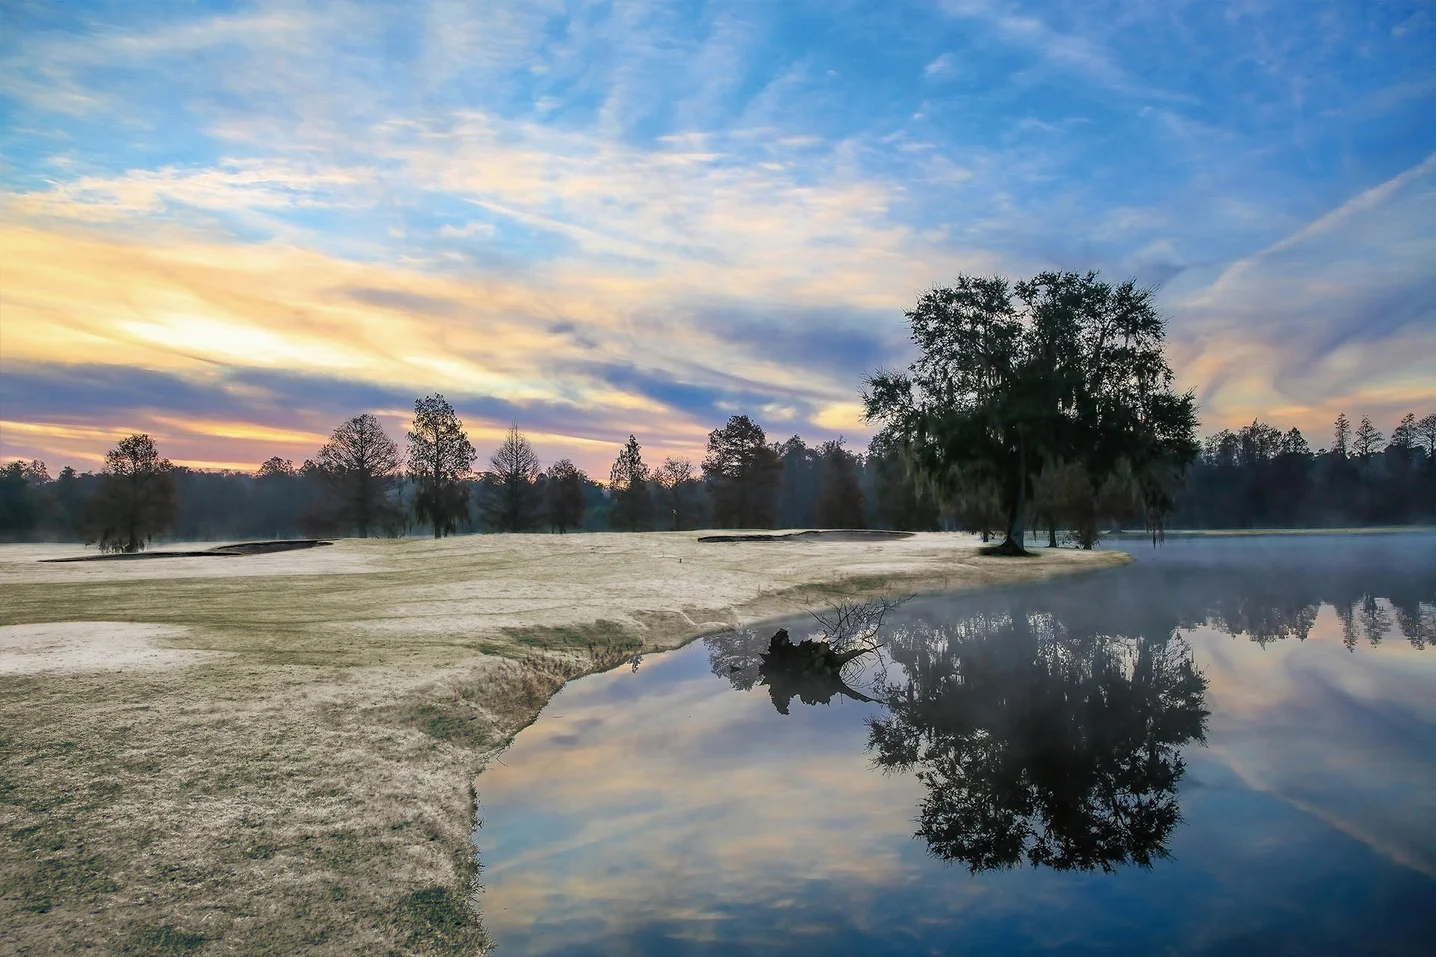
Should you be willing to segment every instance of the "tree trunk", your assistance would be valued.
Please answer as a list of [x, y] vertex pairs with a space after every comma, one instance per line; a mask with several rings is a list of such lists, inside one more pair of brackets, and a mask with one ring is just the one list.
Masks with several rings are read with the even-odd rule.
[[1024, 539], [1027, 502], [1026, 493], [1026, 456], [1025, 443], [1019, 438], [1019, 459], [1017, 477], [1017, 488], [1014, 502], [1009, 511], [1005, 540], [993, 554], [1023, 555], [1027, 554], [1023, 544]]
[[1057, 542], [1055, 532], [1055, 520], [1050, 520], [1048, 524], [1049, 539], [1048, 543], [1048, 547], [1053, 548], [1057, 548]]

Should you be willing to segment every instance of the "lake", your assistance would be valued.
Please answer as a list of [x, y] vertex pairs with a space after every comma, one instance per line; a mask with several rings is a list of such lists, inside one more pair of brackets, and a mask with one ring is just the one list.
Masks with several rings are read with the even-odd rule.
[[1137, 563], [1051, 583], [914, 599], [887, 613], [878, 637], [885, 647], [846, 666], [840, 681], [774, 672], [760, 657], [780, 625], [797, 640], [822, 631], [812, 616], [719, 636], [569, 683], [478, 779], [481, 913], [500, 954], [1020, 954], [1024, 953], [1431, 954], [1436, 923], [1436, 533], [1173, 537], [1159, 548], [1127, 541]]

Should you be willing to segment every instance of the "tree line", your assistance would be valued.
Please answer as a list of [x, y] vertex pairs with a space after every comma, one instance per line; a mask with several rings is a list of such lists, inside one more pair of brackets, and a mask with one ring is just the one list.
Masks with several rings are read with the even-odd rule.
[[1225, 429], [1209, 437], [1191, 467], [1173, 515], [1174, 523], [1192, 528], [1334, 526], [1428, 523], [1436, 521], [1436, 413], [1419, 418], [1408, 412], [1386, 437], [1365, 415], [1355, 427], [1344, 413], [1333, 424], [1330, 446], [1313, 449], [1298, 428], [1283, 431], [1258, 420], [1235, 431]]
[[440, 394], [417, 400], [404, 449], [367, 413], [342, 423], [315, 456], [298, 467], [276, 456], [250, 473], [197, 471], [170, 465], [147, 435], [130, 435], [111, 450], [98, 474], [64, 470], [52, 481], [42, 462], [12, 462], [0, 472], [0, 538], [80, 538], [110, 550], [137, 551], [158, 534], [181, 539], [306, 535], [498, 532], [782, 527], [930, 529], [959, 528], [1002, 537], [999, 553], [1022, 554], [1030, 529], [1054, 547], [1066, 541], [1090, 549], [1106, 529], [1142, 526], [1158, 538], [1167, 527], [1284, 527], [1436, 521], [1436, 415], [1407, 414], [1387, 439], [1370, 420], [1336, 419], [1331, 446], [1313, 452], [1298, 429], [1282, 432], [1260, 421], [1198, 441], [1195, 394], [1177, 392], [1165, 352], [1165, 324], [1149, 287], [1103, 281], [1096, 272], [1044, 272], [1026, 280], [960, 275], [952, 285], [926, 291], [906, 315], [919, 356], [905, 369], [873, 372], [861, 392], [866, 420], [879, 428], [864, 454], [847, 449], [841, 437], [812, 446], [798, 436], [774, 443], [748, 415], [736, 415], [711, 433], [700, 463], [676, 456], [649, 463], [636, 436], [628, 436], [603, 483], [564, 458], [544, 469], [529, 439], [514, 425], [482, 469], [458, 414]]
[[431, 533], [435, 538], [457, 533], [601, 530], [630, 531], [791, 527], [936, 529], [940, 510], [923, 501], [892, 450], [876, 442], [864, 455], [847, 449], [841, 437], [813, 446], [797, 436], [776, 443], [748, 416], [736, 415], [709, 435], [705, 457], [699, 462], [676, 456], [650, 464], [636, 436], [628, 436], [603, 483], [565, 457], [544, 468], [530, 439], [514, 424], [481, 469], [474, 466], [479, 456], [456, 410], [441, 394], [419, 399], [402, 448], [371, 413], [357, 415], [340, 424], [314, 456], [300, 464], [274, 456], [252, 471], [190, 469], [165, 460], [152, 437], [140, 433], [119, 440], [97, 472], [80, 473], [68, 466], [52, 479], [43, 461], [14, 461], [0, 470], [0, 535], [9, 540], [82, 540], [108, 551], [137, 552], [159, 537], [177, 540]]

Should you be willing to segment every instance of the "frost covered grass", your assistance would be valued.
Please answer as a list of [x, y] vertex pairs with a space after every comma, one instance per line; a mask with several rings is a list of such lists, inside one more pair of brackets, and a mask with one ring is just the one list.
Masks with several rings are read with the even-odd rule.
[[0, 547], [0, 953], [425, 953], [472, 953], [483, 948], [483, 931], [467, 899], [474, 877], [469, 841], [476, 776], [488, 758], [533, 717], [565, 679], [716, 631], [877, 593], [933, 591], [1019, 581], [1120, 563], [1120, 553], [1041, 552], [1030, 560], [980, 557], [971, 537], [934, 534], [876, 542], [698, 543], [699, 533], [470, 536], [443, 540], [346, 540], [330, 548], [238, 558], [48, 564], [36, 560], [83, 552], [73, 545]]

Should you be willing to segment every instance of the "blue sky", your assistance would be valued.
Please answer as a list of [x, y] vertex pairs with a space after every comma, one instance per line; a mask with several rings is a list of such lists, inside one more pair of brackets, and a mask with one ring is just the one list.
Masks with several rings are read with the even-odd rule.
[[483, 455], [511, 419], [530, 431], [545, 462], [567, 454], [600, 473], [630, 431], [655, 455], [700, 454], [705, 433], [735, 411], [752, 414], [775, 436], [866, 438], [855, 396], [865, 371], [909, 358], [902, 312], [922, 290], [962, 271], [1021, 275], [1047, 268], [1089, 269], [1159, 284], [1180, 385], [1197, 390], [1206, 431], [1260, 417], [1306, 429], [1317, 447], [1338, 410], [1389, 428], [1402, 413], [1436, 410], [1436, 15], [1429, 4], [1393, 2], [948, 2], [916, 3], [7, 3], [0, 35], [0, 240], [8, 266], [0, 296], [0, 453], [88, 467], [126, 430], [149, 430], [177, 462], [252, 467], [272, 453], [305, 458], [342, 417], [374, 410], [398, 436], [414, 397], [441, 390], [463, 411]]

